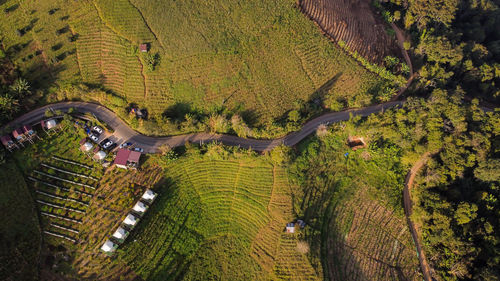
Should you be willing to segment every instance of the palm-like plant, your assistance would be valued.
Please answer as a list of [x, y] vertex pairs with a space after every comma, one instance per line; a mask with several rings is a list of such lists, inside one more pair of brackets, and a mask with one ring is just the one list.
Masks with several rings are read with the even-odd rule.
[[26, 95], [31, 94], [30, 87], [29, 83], [24, 79], [23, 78], [19, 78], [15, 80], [15, 82], [10, 86], [10, 90], [14, 93], [13, 94], [20, 98], [24, 97]]

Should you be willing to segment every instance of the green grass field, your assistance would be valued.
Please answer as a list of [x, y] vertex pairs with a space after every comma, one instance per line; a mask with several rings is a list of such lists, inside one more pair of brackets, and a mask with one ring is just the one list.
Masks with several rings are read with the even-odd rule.
[[[35, 89], [47, 89], [55, 84], [82, 83], [100, 85], [131, 102], [148, 108], [152, 116], [158, 116], [175, 105], [186, 104], [190, 111], [210, 111], [213, 107], [224, 105], [258, 117], [257, 124], [280, 117], [289, 110], [297, 107], [297, 103], [308, 101], [320, 91], [326, 106], [338, 110], [344, 107], [365, 105], [374, 102], [374, 95], [367, 93], [382, 80], [368, 72], [321, 35], [320, 31], [295, 6], [295, 0], [282, 0], [273, 2], [258, 0], [244, 2], [234, 1], [218, 1], [214, 2], [196, 1], [187, 2], [181, 1], [89, 0], [25, 1], [7, 0], [1, 6], [0, 32], [3, 45], [24, 76], [28, 78]], [[138, 50], [138, 44], [144, 42], [151, 44], [150, 54], [158, 54], [159, 62], [154, 71], [148, 70], [146, 58]]]
[[[156, 189], [161, 194], [120, 252], [120, 260], [127, 264], [140, 276], [146, 280], [172, 280], [176, 279], [193, 280], [221, 279], [226, 280], [263, 280], [272, 276], [285, 278], [300, 279], [311, 273], [303, 270], [310, 267], [307, 258], [295, 250], [295, 236], [282, 237], [286, 221], [292, 219], [289, 193], [290, 187], [287, 182], [286, 175], [282, 168], [274, 167], [266, 160], [248, 156], [228, 160], [198, 159], [191, 157], [184, 158], [164, 170], [168, 182]], [[301, 268], [295, 268], [299, 263]]]

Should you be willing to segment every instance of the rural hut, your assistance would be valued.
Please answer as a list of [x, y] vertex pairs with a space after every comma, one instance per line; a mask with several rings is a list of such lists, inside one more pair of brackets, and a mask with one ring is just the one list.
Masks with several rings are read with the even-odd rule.
[[88, 152], [92, 150], [93, 146], [90, 142], [84, 142], [81, 146], [81, 148], [80, 146], [81, 151], [86, 152]]
[[140, 201], [138, 201], [133, 208], [133, 210], [141, 214], [145, 213], [146, 209], [147, 211], [148, 206], [142, 202]]
[[149, 189], [147, 189], [142, 196], [142, 199], [149, 201], [153, 201], [156, 198], [157, 194]]
[[306, 225], [306, 223], [302, 220], [297, 220], [297, 223], [300, 227], [301, 228], [303, 229]]
[[294, 233], [295, 231], [295, 224], [293, 223], [287, 223], [286, 226], [286, 232], [289, 233]]
[[349, 136], [347, 142], [350, 148], [355, 151], [355, 150], [366, 147], [366, 142], [365, 142], [363, 137], [353, 136]]
[[129, 213], [125, 219], [124, 219], [123, 223], [129, 226], [133, 227], [137, 224], [138, 220], [138, 218], [132, 214]]
[[103, 245], [101, 248], [102, 251], [106, 253], [111, 253], [115, 251], [118, 246], [118, 245], [114, 243], [108, 239]]
[[127, 169], [127, 163], [129, 156], [131, 152], [130, 150], [123, 148], [122, 148], [118, 150], [114, 163], [117, 167], [125, 169]]
[[100, 161], [104, 159], [106, 157], [106, 153], [105, 152], [101, 150], [102, 151], [98, 151], [93, 157], [93, 159]]
[[148, 52], [149, 47], [147, 43], [143, 43], [139, 45], [140, 52]]
[[123, 242], [129, 234], [129, 232], [120, 226], [114, 233], [112, 236], [118, 240], [118, 241]]
[[30, 138], [35, 135], [36, 135], [36, 131], [33, 130], [32, 126], [28, 125], [24, 125], [23, 128], [23, 132], [26, 136]]

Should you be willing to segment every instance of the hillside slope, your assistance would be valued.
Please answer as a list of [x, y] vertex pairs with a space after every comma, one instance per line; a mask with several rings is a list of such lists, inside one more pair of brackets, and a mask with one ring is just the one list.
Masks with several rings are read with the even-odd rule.
[[[257, 124], [281, 117], [289, 110], [294, 109], [301, 103], [310, 101], [319, 94], [323, 100], [327, 100], [326, 106], [335, 105], [335, 109], [371, 104], [373, 96], [367, 92], [376, 87], [381, 79], [365, 70], [321, 34], [310, 20], [299, 11], [292, 0], [282, 0], [275, 2], [256, 0], [243, 3], [236, 1], [218, 1], [208, 3], [204, 1], [168, 1], [88, 0], [78, 1], [62, 0], [37, 2], [9, 0], [0, 5], [3, 14], [0, 20], [2, 43], [8, 55], [16, 64], [35, 89], [45, 90], [55, 85], [66, 87], [69, 83], [83, 83], [93, 86], [101, 86], [127, 101], [147, 108], [151, 116], [160, 120], [163, 113], [172, 118], [184, 118], [185, 114], [211, 110], [222, 105], [244, 113]], [[79, 98], [70, 94], [44, 96], [48, 101]], [[141, 53], [138, 49], [140, 43], [149, 43], [149, 54]]]

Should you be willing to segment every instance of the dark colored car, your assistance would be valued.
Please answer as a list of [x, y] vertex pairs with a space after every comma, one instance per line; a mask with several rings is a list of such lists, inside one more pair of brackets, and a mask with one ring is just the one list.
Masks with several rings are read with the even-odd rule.
[[110, 151], [117, 147], [117, 144], [116, 143], [112, 143], [109, 147], [105, 148], [104, 149], [108, 151]]

